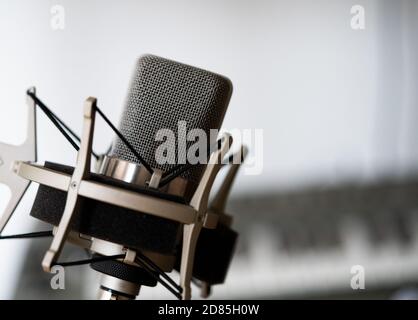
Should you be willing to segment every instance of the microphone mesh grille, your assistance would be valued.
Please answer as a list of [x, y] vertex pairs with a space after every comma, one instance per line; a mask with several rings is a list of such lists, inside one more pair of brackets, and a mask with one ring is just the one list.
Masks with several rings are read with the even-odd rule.
[[[232, 85], [228, 79], [222, 76], [194, 67], [151, 55], [145, 55], [138, 60], [120, 123], [120, 131], [132, 145], [152, 167], [165, 171], [170, 170], [176, 164], [161, 164], [157, 163], [155, 155], [157, 149], [161, 144], [181, 154], [182, 160], [186, 158], [183, 150], [178, 150], [179, 133], [178, 126], [178, 121], [187, 121], [187, 132], [196, 128], [204, 130], [209, 141], [210, 129], [220, 129], [232, 91]], [[116, 138], [110, 154], [127, 161], [138, 163], [137, 159], [129, 150], [120, 139]], [[181, 176], [191, 182], [198, 183], [203, 173], [204, 165], [198, 165]], [[169, 129], [174, 133], [175, 141], [170, 140], [156, 141], [156, 134], [161, 129]], [[186, 151], [194, 142], [186, 142]]]

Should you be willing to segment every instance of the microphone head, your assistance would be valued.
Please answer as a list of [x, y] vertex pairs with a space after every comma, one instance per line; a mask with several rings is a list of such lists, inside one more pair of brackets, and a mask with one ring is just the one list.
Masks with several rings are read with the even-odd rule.
[[[123, 113], [121, 118], [119, 130], [129, 142], [153, 168], [159, 169], [165, 172], [175, 167], [179, 159], [186, 159], [187, 151], [194, 141], [182, 142], [186, 144], [186, 148], [179, 148], [179, 140], [193, 129], [202, 129], [206, 134], [209, 144], [210, 129], [217, 129], [221, 127], [232, 92], [232, 84], [230, 80], [220, 75], [191, 66], [152, 55], [143, 55], [137, 62]], [[175, 141], [163, 141], [169, 150], [175, 150], [176, 159], [167, 163], [159, 163], [156, 158], [156, 150], [163, 142], [156, 139], [156, 133], [162, 129], [168, 129], [174, 133]], [[109, 156], [139, 164], [138, 160], [120, 139], [116, 138]], [[195, 186], [199, 183], [205, 166], [200, 164], [179, 175]], [[186, 133], [181, 128], [179, 134], [179, 121], [186, 121]]]

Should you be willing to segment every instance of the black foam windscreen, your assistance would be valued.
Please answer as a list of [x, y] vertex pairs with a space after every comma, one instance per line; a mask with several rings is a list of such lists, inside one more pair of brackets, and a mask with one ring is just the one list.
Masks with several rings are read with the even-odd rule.
[[[208, 138], [210, 137], [210, 129], [220, 129], [232, 92], [232, 84], [228, 79], [220, 75], [194, 67], [152, 55], [144, 55], [138, 60], [120, 123], [120, 131], [134, 148], [140, 152], [145, 161], [149, 163], [151, 167], [166, 171], [172, 169], [178, 161], [178, 157], [170, 163], [161, 164], [156, 161], [156, 150], [163, 142], [155, 140], [157, 132], [162, 129], [167, 129], [174, 133], [175, 141], [164, 141], [164, 145], [180, 154], [180, 159], [184, 160], [189, 146], [193, 144], [192, 140], [186, 143], [186, 148], [178, 148], [179, 135], [178, 130], [179, 121], [186, 121], [187, 128], [185, 134], [194, 129], [202, 129]], [[139, 163], [137, 159], [118, 137], [114, 143], [110, 155], [127, 161]], [[198, 165], [183, 173], [182, 177], [195, 184], [199, 182], [204, 169], [204, 165]]]
[[[196, 247], [193, 270], [192, 276], [199, 280], [204, 281], [211, 285], [214, 285], [224, 283], [235, 249], [236, 244], [239, 234], [228, 226], [219, 223], [215, 229], [209, 229], [203, 228], [200, 233]], [[175, 269], [180, 270], [180, 264], [181, 258], [180, 254], [177, 258]]]
[[216, 229], [202, 229], [198, 241], [196, 248], [196, 252], [193, 271], [193, 276], [198, 279], [206, 282], [212, 285], [216, 284], [220, 284], [224, 282], [232, 259], [235, 248], [238, 235], [234, 230], [227, 226], [219, 224]]
[[[133, 249], [154, 251], [164, 254], [175, 254], [178, 243], [178, 234], [181, 228], [178, 222], [154, 216], [93, 200], [84, 198], [75, 215], [71, 226], [71, 230], [104, 240], [120, 244]], [[41, 184], [31, 210], [31, 216], [53, 225], [58, 226], [64, 211], [67, 193]], [[143, 194], [179, 203], [185, 203], [183, 198], [130, 184], [98, 174], [91, 174], [91, 180]], [[75, 171], [73, 167], [47, 162], [44, 167], [70, 175]]]

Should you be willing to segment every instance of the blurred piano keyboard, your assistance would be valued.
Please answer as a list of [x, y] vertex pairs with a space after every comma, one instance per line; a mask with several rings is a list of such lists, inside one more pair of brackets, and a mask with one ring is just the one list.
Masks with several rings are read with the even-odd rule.
[[[414, 287], [418, 282], [418, 178], [411, 177], [408, 181], [386, 181], [365, 185], [348, 184], [331, 187], [315, 187], [289, 192], [237, 195], [231, 199], [228, 209], [234, 216], [235, 229], [240, 233], [239, 244], [226, 283], [213, 288], [213, 298], [223, 299], [276, 298], [332, 298], [337, 296], [360, 298], [370, 292], [378, 292], [384, 290], [395, 291], [399, 288]], [[39, 283], [42, 272], [38, 264], [46, 245], [34, 247], [40, 243], [34, 241], [16, 295], [21, 298], [56, 297], [56, 293], [50, 289], [48, 281], [50, 275], [41, 276], [43, 283], [39, 288], [27, 289], [36, 278]], [[67, 271], [67, 291], [59, 294], [59, 298], [94, 298], [97, 290], [97, 275], [86, 267], [78, 268]], [[364, 266], [366, 290], [353, 290], [350, 285], [352, 276], [351, 268], [356, 265]], [[163, 287], [141, 289], [140, 299], [174, 298]], [[194, 298], [198, 298], [198, 291], [194, 287]], [[173, 273], [173, 278], [178, 279]]]

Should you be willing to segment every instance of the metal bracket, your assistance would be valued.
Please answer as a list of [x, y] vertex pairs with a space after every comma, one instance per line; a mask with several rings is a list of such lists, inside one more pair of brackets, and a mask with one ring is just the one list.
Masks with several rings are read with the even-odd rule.
[[221, 147], [211, 155], [210, 159], [203, 176], [190, 204], [197, 212], [197, 218], [195, 222], [190, 224], [185, 224], [183, 227], [183, 244], [180, 271], [180, 284], [183, 290], [182, 295], [183, 300], [187, 300], [191, 299], [191, 283], [196, 246], [200, 232], [204, 224], [205, 216], [208, 206], [209, 195], [216, 177], [219, 171], [222, 167], [222, 160], [227, 152], [228, 152], [232, 143], [232, 138], [230, 134], [225, 133], [222, 139]]
[[149, 187], [154, 189], [158, 189], [163, 173], [164, 172], [158, 169], [154, 169], [154, 173], [153, 173], [149, 182]]
[[91, 152], [93, 140], [97, 98], [90, 97], [86, 101], [84, 107], [84, 119], [83, 130], [80, 149], [78, 153], [77, 162], [68, 190], [65, 208], [64, 212], [57, 229], [56, 233], [49, 249], [46, 253], [42, 263], [43, 270], [50, 273], [53, 263], [57, 261], [63, 247], [68, 234], [70, 230], [70, 226], [77, 206], [79, 203], [79, 191], [82, 180], [86, 180], [90, 174], [91, 156]]
[[[197, 213], [195, 209], [188, 205], [165, 200], [142, 194], [132, 191], [89, 180], [82, 180], [80, 184], [78, 192], [79, 196], [119, 206], [124, 208], [149, 214], [163, 218], [173, 220], [185, 224], [193, 223], [196, 219]], [[20, 162], [15, 163], [18, 175], [28, 180], [66, 192], [68, 191], [73, 180], [72, 176], [37, 165]]]
[[[226, 204], [231, 190], [236, 177], [240, 167], [246, 157], [249, 149], [245, 146], [241, 146], [240, 150], [236, 153], [233, 157], [239, 156], [242, 161], [238, 163], [233, 163], [229, 166], [229, 170], [225, 177], [210, 206], [205, 218], [204, 227], [207, 228], [216, 228], [218, 223], [220, 223], [227, 226], [231, 226], [233, 219], [231, 216], [225, 213]], [[211, 285], [206, 282], [201, 282], [201, 298], [208, 298], [211, 293]]]
[[[37, 160], [36, 118], [36, 106], [34, 100], [27, 96], [28, 113], [27, 114], [27, 133], [25, 142], [21, 145], [13, 145], [2, 143], [0, 143], [0, 182], [8, 186], [11, 192], [11, 197], [4, 212], [0, 217], [0, 234], [1, 234], [14, 212], [30, 184], [30, 181], [22, 178], [15, 174], [16, 170], [13, 162], [18, 159], [23, 161], [34, 162]], [[35, 93], [36, 89], [34, 87], [29, 89], [29, 92]]]
[[246, 146], [242, 145], [239, 151], [233, 155], [234, 160], [238, 155], [241, 160], [243, 160], [238, 163], [234, 163], [230, 164], [228, 172], [225, 177], [219, 189], [213, 199], [208, 211], [208, 214], [214, 214], [218, 216], [220, 222], [229, 227], [232, 223], [232, 217], [225, 213], [226, 206], [229, 195], [238, 172], [248, 153], [248, 149]]
[[[135, 194], [131, 192], [89, 181], [92, 147], [97, 99], [89, 98], [85, 101], [83, 131], [80, 148], [74, 172], [72, 176], [67, 175], [19, 161], [15, 162], [15, 168], [19, 175], [27, 179], [26, 183], [33, 181], [67, 191], [66, 203], [63, 215], [55, 233], [53, 241], [42, 262], [43, 269], [49, 273], [53, 265], [58, 259], [63, 247], [71, 232], [70, 228], [73, 217], [79, 203], [80, 197], [86, 197], [159, 216], [183, 223], [183, 245], [180, 272], [180, 285], [183, 289], [182, 299], [191, 299], [191, 282], [196, 244], [202, 227], [216, 227], [217, 218], [208, 212], [208, 205], [209, 195], [216, 177], [222, 166], [222, 160], [229, 151], [233, 139], [229, 134], [225, 134], [222, 139], [221, 148], [213, 153], [198, 187], [189, 205], [181, 205], [167, 201], [157, 200], [147, 196]], [[160, 175], [159, 171], [151, 180], [151, 187], [157, 186]], [[17, 158], [13, 156], [11, 163]]]

